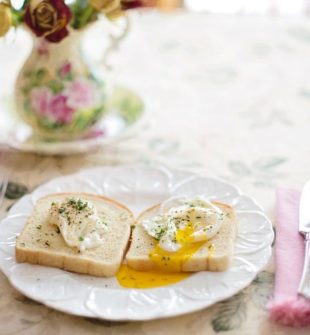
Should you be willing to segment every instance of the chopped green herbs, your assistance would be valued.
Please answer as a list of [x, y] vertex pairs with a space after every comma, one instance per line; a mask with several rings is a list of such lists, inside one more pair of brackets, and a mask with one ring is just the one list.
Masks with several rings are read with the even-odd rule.
[[72, 198], [68, 200], [68, 204], [71, 205], [71, 206], [79, 211], [83, 210], [84, 209], [88, 206], [88, 202], [86, 201], [84, 201], [80, 199], [79, 199]]
[[65, 208], [64, 207], [60, 207], [58, 211], [60, 214], [64, 213], [65, 212]]
[[36, 229], [40, 230], [42, 227], [42, 225], [38, 225], [37, 227], [36, 225]]
[[157, 226], [159, 227], [156, 227], [154, 232], [155, 234], [154, 238], [157, 240], [160, 240], [162, 236], [166, 233], [167, 229], [168, 228], [161, 226]]

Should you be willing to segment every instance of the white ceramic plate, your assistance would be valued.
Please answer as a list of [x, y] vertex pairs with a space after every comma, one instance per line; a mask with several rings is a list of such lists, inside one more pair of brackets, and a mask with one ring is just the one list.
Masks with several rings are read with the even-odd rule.
[[[12, 207], [8, 215], [1, 223], [0, 236], [0, 267], [14, 287], [27, 296], [53, 308], [76, 315], [114, 320], [145, 320], [173, 316], [198, 310], [204, 308], [233, 295], [251, 283], [257, 274], [266, 264], [271, 254], [271, 246], [274, 236], [271, 222], [252, 198], [244, 195], [234, 186], [218, 179], [200, 176], [187, 172], [169, 170], [163, 167], [132, 165], [128, 166], [94, 168], [76, 174], [55, 179], [39, 187], [31, 194], [24, 197]], [[233, 263], [229, 270], [221, 273], [207, 272], [197, 273], [176, 284], [164, 287], [151, 289], [127, 289], [120, 286], [115, 278], [99, 278], [71, 273], [58, 269], [35, 265], [15, 263], [15, 238], [20, 232], [38, 199], [46, 194], [63, 191], [90, 192], [104, 195], [114, 198], [128, 206], [136, 214], [148, 207], [175, 195], [193, 196], [199, 194], [204, 194], [213, 200], [219, 200], [233, 205], [236, 209], [239, 220], [239, 231], [236, 239]]]

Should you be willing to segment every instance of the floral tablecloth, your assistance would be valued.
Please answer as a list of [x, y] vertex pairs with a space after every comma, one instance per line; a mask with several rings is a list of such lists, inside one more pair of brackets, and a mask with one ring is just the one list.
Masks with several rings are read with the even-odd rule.
[[[255, 197], [265, 208], [270, 217], [274, 222], [275, 189], [278, 185], [299, 188], [310, 176], [310, 61], [310, 21], [297, 19], [260, 17], [215, 16], [181, 12], [166, 14], [151, 12], [132, 16], [132, 32], [117, 52], [109, 60], [115, 71], [117, 80], [137, 90], [145, 99], [150, 122], [133, 137], [85, 155], [49, 157], [8, 151], [2, 156], [1, 165], [10, 169], [10, 181], [1, 215], [20, 197], [42, 183], [59, 175], [69, 174], [90, 166], [136, 162], [150, 164], [154, 162], [219, 176], [236, 184], [245, 192]], [[237, 334], [309, 334], [309, 329], [294, 330], [277, 325], [269, 321], [265, 306], [273, 287], [273, 260], [250, 286], [231, 298], [202, 311], [174, 318], [144, 322], [112, 322], [75, 317], [52, 310], [25, 297], [13, 289], [4, 276], [0, 273], [0, 334], [144, 334], [212, 334], [216, 333]], [[0, 43], [1, 94], [6, 95], [10, 94], [18, 68], [29, 50], [29, 39], [20, 31], [12, 40]], [[0, 139], [4, 141], [11, 119], [2, 113], [0, 121]], [[98, 44], [102, 38], [101, 32], [94, 32], [93, 43]], [[92, 49], [88, 40], [90, 54], [96, 59], [98, 47]]]

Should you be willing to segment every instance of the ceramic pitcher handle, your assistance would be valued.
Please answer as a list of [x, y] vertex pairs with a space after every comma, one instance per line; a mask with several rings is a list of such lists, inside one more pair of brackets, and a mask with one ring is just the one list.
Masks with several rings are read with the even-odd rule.
[[113, 51], [116, 51], [119, 47], [121, 43], [127, 36], [130, 30], [130, 21], [129, 17], [125, 14], [122, 18], [123, 22], [124, 20], [124, 25], [123, 29], [121, 33], [116, 35], [116, 34], [109, 33], [109, 44], [105, 51], [103, 55], [102, 62], [106, 69], [111, 70], [112, 66], [109, 64], [108, 59], [110, 55]]

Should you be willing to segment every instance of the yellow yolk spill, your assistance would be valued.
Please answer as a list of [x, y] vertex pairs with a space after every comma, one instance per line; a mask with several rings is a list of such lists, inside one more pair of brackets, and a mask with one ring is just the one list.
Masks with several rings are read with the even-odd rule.
[[165, 273], [157, 271], [153, 271], [145, 272], [135, 270], [131, 268], [124, 264], [123, 264], [120, 269], [116, 276], [117, 279], [120, 285], [127, 288], [137, 288], [139, 289], [152, 288], [174, 284], [181, 281], [185, 279], [191, 275], [190, 273]]
[[188, 260], [204, 245], [208, 248], [209, 256], [211, 256], [214, 251], [214, 246], [206, 241], [193, 243], [193, 239], [192, 235], [194, 230], [191, 224], [189, 224], [182, 230], [178, 230], [176, 234], [176, 240], [182, 247], [176, 252], [169, 252], [160, 248], [158, 243], [150, 253], [150, 257], [156, 265], [157, 269], [158, 270], [145, 272], [132, 269], [123, 263], [116, 277], [120, 285], [127, 288], [137, 288], [141, 289], [148, 288], [153, 288], [177, 283], [189, 277], [193, 273], [187, 273], [181, 272], [182, 264]]
[[159, 244], [156, 245], [154, 249], [150, 253], [150, 257], [156, 265], [157, 269], [161, 271], [168, 272], [182, 272], [182, 264], [191, 258], [207, 241], [198, 242], [194, 243], [192, 235], [194, 233], [194, 229], [191, 223], [188, 223], [185, 228], [181, 230], [177, 230], [176, 235], [176, 241], [182, 246], [179, 250], [175, 252], [169, 252], [161, 248]]

